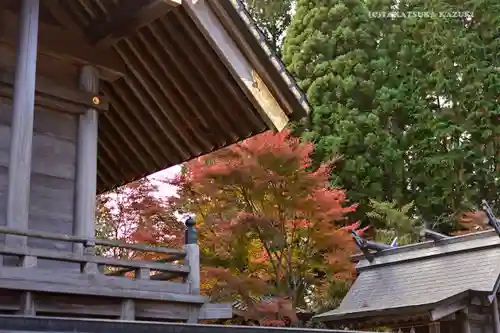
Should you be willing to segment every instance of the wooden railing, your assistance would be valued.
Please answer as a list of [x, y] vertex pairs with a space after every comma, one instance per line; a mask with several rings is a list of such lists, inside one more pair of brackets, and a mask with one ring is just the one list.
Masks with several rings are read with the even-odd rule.
[[[111, 315], [131, 321], [137, 317], [146, 318], [183, 319], [196, 322], [201, 316], [200, 309], [208, 300], [200, 295], [199, 269], [199, 253], [193, 219], [186, 222], [186, 243], [184, 249], [171, 249], [140, 244], [135, 244], [99, 239], [88, 239], [71, 235], [56, 234], [31, 230], [18, 230], [0, 226], [0, 234], [7, 235], [5, 244], [0, 244], [0, 255], [4, 261], [0, 269], [0, 293], [20, 294], [18, 304], [14, 301], [9, 305], [0, 303], [0, 310], [14, 308], [21, 314], [34, 315], [38, 312], [79, 313], [84, 310], [86, 314]], [[143, 252], [157, 253], [164, 257], [161, 261], [131, 260], [109, 258], [93, 255], [94, 246], [114, 247]], [[16, 237], [41, 239], [78, 244], [73, 251], [59, 251], [28, 247], [15, 244], [26, 244], [26, 242], [16, 242]], [[76, 263], [75, 268], [45, 269], [39, 265], [40, 259], [65, 263]], [[74, 306], [63, 306], [57, 305], [69, 302], [67, 297], [72, 297], [70, 302], [76, 302], [76, 295], [87, 302], [84, 308], [80, 307], [76, 311]], [[104, 307], [98, 302], [102, 299], [116, 299], [121, 302], [119, 308]], [[48, 294], [66, 295], [66, 300], [46, 301], [52, 297]], [[149, 308], [152, 302], [168, 302], [170, 306], [154, 304], [156, 313]], [[184, 282], [163, 281], [176, 277], [182, 277]], [[134, 277], [123, 277], [124, 272], [135, 272]], [[104, 267], [115, 268], [113, 272], [106, 274]], [[88, 305], [90, 296], [96, 306]]]

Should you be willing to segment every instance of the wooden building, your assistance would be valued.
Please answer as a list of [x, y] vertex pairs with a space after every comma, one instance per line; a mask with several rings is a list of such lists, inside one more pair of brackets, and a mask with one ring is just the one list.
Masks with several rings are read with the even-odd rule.
[[374, 254], [371, 262], [363, 258], [357, 265], [358, 277], [339, 307], [332, 311], [315, 316], [314, 320], [322, 322], [332, 327], [341, 326], [360, 329], [379, 327], [391, 327], [393, 332], [412, 333], [500, 333], [499, 312], [497, 298], [500, 281], [500, 238], [494, 229], [482, 232], [454, 237], [436, 237], [436, 240], [395, 248], [382, 250]]
[[[3, 259], [0, 269], [0, 313], [29, 315], [187, 321], [231, 317], [231, 304], [210, 304], [199, 292], [199, 252], [192, 223], [187, 224], [186, 248], [179, 250], [94, 240], [95, 196], [100, 193], [270, 129], [282, 130], [290, 119], [299, 119], [307, 115], [309, 108], [304, 96], [279, 60], [264, 43], [264, 38], [238, 0], [0, 0], [0, 214], [0, 254]], [[93, 247], [97, 245], [127, 247], [136, 251], [158, 252], [171, 262], [157, 262], [114, 260], [93, 255]], [[135, 271], [135, 279], [103, 274], [103, 266], [123, 267], [123, 272]], [[181, 276], [185, 282], [167, 281]]]

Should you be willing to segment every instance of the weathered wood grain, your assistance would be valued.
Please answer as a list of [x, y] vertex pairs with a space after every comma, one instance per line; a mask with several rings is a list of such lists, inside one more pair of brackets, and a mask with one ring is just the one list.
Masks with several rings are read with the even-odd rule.
[[[21, 229], [28, 229], [29, 213], [30, 185], [34, 113], [34, 107], [38, 38], [39, 12], [40, 0], [21, 1], [17, 46], [17, 55], [15, 69], [15, 80], [12, 99], [12, 119], [10, 137], [7, 200], [6, 218], [8, 226]], [[21, 246], [26, 246], [27, 239], [23, 237], [9, 236], [4, 241]]]
[[[54, 260], [66, 262], [87, 263], [92, 263], [118, 267], [127, 267], [135, 269], [150, 270], [177, 273], [181, 275], [187, 275], [190, 271], [188, 266], [166, 263], [162, 263], [140, 260], [129, 260], [109, 258], [87, 255], [81, 255], [76, 253], [60, 251], [54, 251], [37, 248], [23, 248], [11, 247], [1, 244], [0, 245], [0, 254], [15, 256], [28, 256], [38, 258]], [[153, 281], [154, 285], [159, 286], [162, 282]], [[109, 276], [110, 280], [115, 279], [121, 279], [121, 277], [113, 277]], [[139, 280], [146, 280], [142, 278]]]
[[200, 253], [198, 244], [186, 244], [185, 249], [187, 253], [186, 258], [187, 265], [189, 266], [189, 274], [186, 279], [190, 289], [190, 293], [194, 295], [200, 295], [200, 259], [199, 255]]
[[[79, 66], [69, 61], [62, 59], [58, 59], [52, 56], [38, 53], [37, 70], [37, 75], [44, 77], [49, 78], [59, 85], [62, 85], [72, 89], [79, 89], [77, 84], [78, 80]], [[13, 72], [13, 65], [15, 62], [15, 57], [16, 53], [13, 46], [0, 41], [0, 70], [4, 72]]]
[[[100, 70], [100, 75], [103, 80], [113, 81], [122, 77], [126, 70], [125, 66], [121, 60], [113, 50], [109, 48], [102, 48], [94, 46], [88, 44], [86, 40], [65, 30], [42, 22], [37, 26], [39, 31], [38, 41], [40, 53], [51, 56], [59, 60], [71, 61], [72, 63], [81, 65], [86, 64], [95, 64]], [[0, 41], [10, 44], [15, 44], [17, 31], [18, 19], [13, 13], [3, 10], [0, 13]]]
[[131, 244], [118, 241], [105, 240], [101, 239], [91, 239], [59, 233], [58, 234], [32, 230], [18, 230], [1, 226], [0, 227], [0, 233], [17, 235], [52, 240], [57, 240], [69, 242], [77, 242], [86, 244], [88, 243], [92, 243], [92, 245], [100, 245], [114, 247], [118, 247], [140, 251], [158, 253], [177, 256], [181, 255], [185, 256], [186, 252], [182, 249], [174, 249], [138, 244]]
[[126, 299], [122, 301], [121, 308], [120, 319], [123, 320], [135, 320], [135, 301], [131, 299]]
[[135, 0], [127, 0], [122, 2], [111, 14], [107, 13], [100, 17], [96, 17], [89, 25], [88, 31], [85, 33], [90, 37], [92, 42], [98, 45], [107, 46], [112, 45], [122, 38], [133, 33], [143, 26], [147, 25], [159, 18], [163, 16], [169, 11], [181, 4], [181, 0], [156, 0], [145, 2], [139, 2]]
[[[122, 303], [121, 299], [115, 298], [61, 295], [53, 294], [35, 294], [36, 300], [36, 309], [38, 314], [67, 315], [93, 317], [117, 318], [120, 316]], [[152, 301], [135, 299], [135, 316], [136, 320], [187, 320], [189, 316], [189, 305], [182, 303], [176, 303]], [[214, 319], [228, 319], [232, 317], [232, 309], [231, 304], [227, 303], [221, 304], [213, 304], [208, 303], [201, 305], [199, 320]], [[9, 291], [0, 298], [0, 310], [19, 311], [19, 300], [21, 293], [16, 291]]]
[[[62, 113], [40, 107], [35, 107], [34, 126], [34, 133], [41, 134], [58, 138], [62, 140], [67, 140], [72, 142], [76, 142], [76, 137], [77, 119], [75, 115], [67, 114]], [[11, 124], [12, 114], [12, 106], [11, 101], [0, 101], [0, 124], [9, 126]]]
[[105, 276], [97, 274], [92, 275], [67, 272], [63, 270], [59, 271], [55, 275], [52, 270], [36, 269], [17, 267], [3, 267], [0, 271], [0, 289], [43, 292], [48, 293], [109, 297], [164, 301], [181, 302], [191, 304], [203, 304], [208, 301], [207, 297], [196, 295], [188, 295], [187, 285], [175, 283], [159, 281], [139, 280], [133, 280], [126, 278]]
[[[49, 232], [71, 234], [73, 227], [74, 186], [76, 149], [75, 145], [76, 133], [76, 118], [43, 109], [37, 109], [34, 118], [34, 133], [32, 149], [32, 166], [29, 197], [28, 224], [29, 229]], [[5, 211], [8, 186], [7, 186], [11, 130], [12, 110], [11, 105], [0, 102], [0, 211]], [[29, 238], [28, 243], [29, 247], [51, 249], [61, 251], [70, 251], [71, 247], [69, 243], [56, 240], [50, 240]], [[68, 268], [75, 269], [79, 266], [51, 261], [41, 260], [38, 266], [46, 268]], [[0, 214], [0, 225], [6, 225], [5, 214]], [[0, 239], [4, 238], [3, 234]]]
[[[92, 238], [95, 236], [95, 221], [96, 199], [97, 173], [97, 155], [98, 133], [98, 111], [94, 108], [87, 108], [85, 112], [78, 117], [78, 132], [76, 170], [75, 206], [74, 215], [73, 234], [83, 237]], [[99, 83], [98, 70], [94, 67], [86, 66], [81, 69], [80, 86], [85, 92], [97, 93], [99, 89]], [[74, 251], [79, 252], [83, 251], [82, 244], [74, 243]]]
[[[38, 76], [35, 88], [35, 97], [34, 101], [36, 106], [42, 106], [63, 113], [80, 114], [84, 112], [87, 107], [92, 107], [101, 111], [105, 111], [110, 107], [106, 97], [97, 93], [89, 93], [77, 91], [57, 84], [46, 78]], [[11, 73], [4, 71], [0, 71], [0, 96], [7, 98], [12, 97], [14, 93], [13, 85], [14, 81]], [[94, 97], [98, 97], [99, 103], [94, 104]]]

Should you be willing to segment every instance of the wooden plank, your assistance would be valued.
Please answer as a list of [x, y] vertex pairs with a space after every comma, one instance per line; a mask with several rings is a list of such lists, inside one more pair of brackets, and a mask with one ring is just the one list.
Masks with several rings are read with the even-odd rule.
[[231, 303], [208, 303], [203, 305], [200, 309], [199, 316], [199, 320], [218, 319], [231, 319], [233, 316], [233, 311]]
[[[71, 32], [60, 28], [42, 23], [38, 25], [38, 36], [39, 52], [59, 59], [66, 60], [82, 65], [92, 64], [99, 68], [101, 78], [107, 81], [113, 81], [121, 78], [126, 71], [126, 67], [121, 60], [113, 50], [109, 48], [104, 48], [90, 45], [86, 40]], [[16, 44], [17, 34], [18, 29], [17, 24], [18, 19], [14, 14], [5, 10], [0, 12], [0, 41], [14, 45]]]
[[[36, 106], [38, 106], [57, 111], [62, 112], [74, 114], [79, 114], [83, 112], [83, 107], [79, 105], [72, 103], [66, 102], [62, 100], [52, 98], [38, 94], [35, 94], [35, 98], [34, 102]], [[13, 93], [13, 89], [10, 85], [6, 85], [0, 82], [0, 99], [4, 100], [7, 99], [11, 99]]]
[[128, 0], [119, 5], [115, 10], [113, 10], [110, 16], [105, 15], [97, 18], [89, 24], [89, 27], [86, 33], [94, 44], [105, 45], [111, 45], [121, 38], [125, 37], [139, 29], [139, 28], [148, 24], [163, 16], [169, 11], [181, 4], [182, 0], [150, 0], [146, 2], [134, 0]]
[[[41, 53], [38, 53], [37, 66], [37, 76], [45, 77], [58, 84], [59, 85], [67, 87], [71, 89], [78, 89], [78, 80], [79, 66], [70, 60], [65, 60]], [[13, 72], [15, 68], [16, 51], [14, 45], [3, 42], [0, 39], [0, 70], [3, 72]]]
[[[33, 139], [32, 160], [32, 172], [34, 173], [70, 180], [74, 180], [75, 166], [75, 160], [76, 148], [74, 143], [69, 141], [63, 140], [47, 135], [35, 134]], [[0, 124], [0, 166], [9, 166], [9, 148], [10, 150], [9, 140], [11, 133], [10, 127]]]
[[204, 296], [194, 295], [189, 295], [186, 284], [159, 281], [139, 280], [117, 277], [110, 277], [98, 274], [92, 275], [70, 272], [63, 270], [58, 271], [56, 275], [52, 270], [46, 270], [37, 268], [33, 269], [18, 267], [3, 267], [0, 273], [0, 289], [75, 295], [83, 295], [99, 297], [125, 298], [162, 301], [181, 302], [192, 304], [203, 304], [207, 302], [208, 298]]
[[112, 247], [117, 247], [146, 252], [160, 253], [170, 255], [181, 256], [179, 255], [185, 256], [186, 252], [182, 249], [172, 249], [160, 247], [157, 247], [139, 244], [131, 244], [118, 241], [105, 240], [101, 239], [90, 239], [71, 235], [51, 233], [41, 231], [27, 230], [19, 230], [1, 226], [0, 229], [0, 234], [8, 234], [31, 237], [44, 239], [65, 241], [69, 242], [90, 243], [94, 245], [100, 245]]
[[[55, 109], [62, 112], [79, 113], [83, 113], [86, 108], [93, 108], [102, 111], [107, 111], [109, 108], [109, 102], [106, 96], [99, 95], [97, 90], [93, 92], [79, 91], [58, 84], [42, 76], [37, 76], [35, 87], [35, 104], [45, 103], [51, 105]], [[4, 97], [8, 97], [12, 96], [12, 93], [9, 94], [14, 84], [14, 74], [3, 71], [0, 74], [0, 78], [1, 88], [0, 92]], [[64, 108], [71, 105], [68, 110]]]
[[[13, 113], [10, 136], [7, 206], [6, 218], [8, 226], [21, 229], [28, 229], [31, 170], [35, 91], [39, 10], [39, 0], [28, 1], [23, 0], [20, 11], [19, 39], [17, 45], [17, 51], [16, 70], [13, 97]], [[27, 237], [19, 237], [7, 236], [6, 242], [26, 247]]]
[[232, 75], [236, 80], [241, 88], [259, 112], [262, 118], [270, 128], [281, 130], [286, 126], [289, 120], [288, 117], [262, 80], [257, 72], [250, 63], [230, 36], [221, 23], [208, 4], [207, 0], [184, 0], [182, 4], [197, 26], [221, 58]]
[[[61, 315], [73, 315], [89, 317], [96, 316], [101, 316], [119, 318], [121, 313], [122, 302], [120, 299], [112, 298], [84, 296], [45, 294], [36, 294], [37, 302], [36, 304], [37, 312], [42, 315], [46, 313]], [[143, 300], [135, 299], [135, 316], [136, 320], [187, 320], [189, 316], [189, 305], [181, 303], [175, 303]], [[230, 303], [218, 304], [207, 303], [200, 306], [200, 320], [219, 319], [228, 319], [232, 318], [232, 308]], [[0, 311], [19, 311], [19, 293], [9, 291], [0, 298]]]
[[[32, 177], [30, 197], [29, 228], [34, 231], [61, 233], [71, 233], [73, 228], [74, 184], [73, 180], [44, 175], [39, 173], [32, 173]], [[31, 247], [57, 251], [58, 252], [71, 251], [71, 243], [55, 240], [50, 240], [35, 238], [28, 238], [28, 246]], [[78, 268], [79, 264], [71, 264], [52, 261], [40, 260], [40, 267], [47, 268]]]
[[79, 26], [75, 21], [69, 14], [61, 5], [59, 0], [43, 0], [43, 4], [60, 24], [67, 29], [80, 36], [82, 33]]
[[[40, 107], [35, 107], [34, 126], [34, 134], [41, 134], [72, 142], [76, 142], [76, 131], [77, 125], [76, 120], [76, 116], [70, 114], [66, 114]], [[0, 101], [0, 124], [10, 126], [12, 118], [12, 108], [11, 101]]]
[[[45, 313], [83, 316], [87, 317], [98, 316], [102, 316], [118, 318], [121, 313], [122, 302], [121, 299], [100, 297], [62, 295], [50, 294], [36, 294], [37, 300], [36, 307], [38, 313], [43, 315]], [[135, 318], [138, 320], [187, 320], [189, 316], [189, 305], [181, 303], [175, 303], [143, 300], [135, 299]], [[232, 318], [232, 308], [230, 303], [215, 304], [207, 303], [200, 306], [200, 320], [221, 319], [228, 319]], [[0, 299], [0, 311], [4, 310], [11, 311], [19, 311], [19, 297], [18, 292], [7, 292]]]
[[0, 254], [16, 256], [31, 256], [41, 258], [67, 262], [86, 263], [92, 263], [105, 265], [109, 266], [126, 267], [137, 269], [142, 269], [146, 268], [150, 270], [162, 271], [176, 273], [180, 275], [187, 275], [191, 269], [187, 266], [167, 263], [159, 263], [141, 260], [129, 260], [109, 258], [89, 255], [82, 255], [70, 252], [55, 251], [42, 249], [23, 248], [11, 247], [0, 244]]

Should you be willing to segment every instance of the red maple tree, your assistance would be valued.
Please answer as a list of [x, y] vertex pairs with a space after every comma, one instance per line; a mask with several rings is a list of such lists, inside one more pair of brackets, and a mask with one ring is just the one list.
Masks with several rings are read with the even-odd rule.
[[[213, 301], [231, 301], [240, 298], [247, 306], [246, 319], [257, 321], [262, 325], [282, 326], [297, 321], [295, 307], [308, 308], [308, 298], [325, 290], [325, 286], [333, 281], [353, 279], [353, 267], [349, 259], [354, 247], [345, 215], [355, 210], [356, 206], [348, 203], [344, 190], [331, 187], [329, 182], [330, 165], [324, 164], [314, 169], [310, 157], [314, 146], [291, 136], [288, 131], [279, 133], [267, 132], [206, 156], [200, 157], [185, 164], [183, 171], [177, 178], [167, 182], [178, 187], [178, 197], [158, 202], [157, 198], [146, 193], [153, 190], [150, 183], [130, 185], [123, 194], [131, 200], [126, 201], [125, 220], [134, 222], [134, 230], [128, 236], [129, 241], [147, 243], [170, 247], [180, 245], [172, 243], [171, 234], [179, 233], [178, 222], [172, 220], [173, 213], [196, 213], [201, 255], [203, 291], [211, 296]], [[267, 296], [265, 302], [260, 301], [262, 296]]]
[[[354, 247], [346, 226], [346, 214], [355, 210], [356, 206], [348, 204], [344, 190], [331, 187], [329, 183], [330, 164], [323, 164], [313, 170], [310, 157], [314, 146], [291, 136], [288, 131], [279, 133], [267, 132], [211, 154], [186, 163], [183, 173], [173, 182], [179, 189], [178, 209], [197, 214], [200, 244], [202, 252], [202, 265], [205, 269], [205, 287], [212, 296], [225, 299], [237, 297], [249, 304], [248, 316], [270, 321], [278, 318], [263, 318], [260, 303], [253, 297], [268, 294], [276, 296], [276, 304], [282, 304], [285, 298], [294, 306], [307, 307], [307, 296], [329, 281], [336, 279], [350, 279], [352, 275], [352, 266], [348, 258]], [[273, 312], [274, 317], [287, 317], [292, 320], [290, 312], [285, 316], [282, 310]]]
[[[174, 215], [174, 209], [170, 201], [160, 196], [158, 192], [158, 186], [148, 178], [144, 178], [98, 196], [96, 215], [96, 237], [132, 243], [160, 243], [166, 247], [179, 247], [183, 245], [184, 224], [176, 219]], [[117, 258], [161, 259], [160, 254], [134, 251], [117, 247], [113, 248], [99, 248], [99, 254]]]

